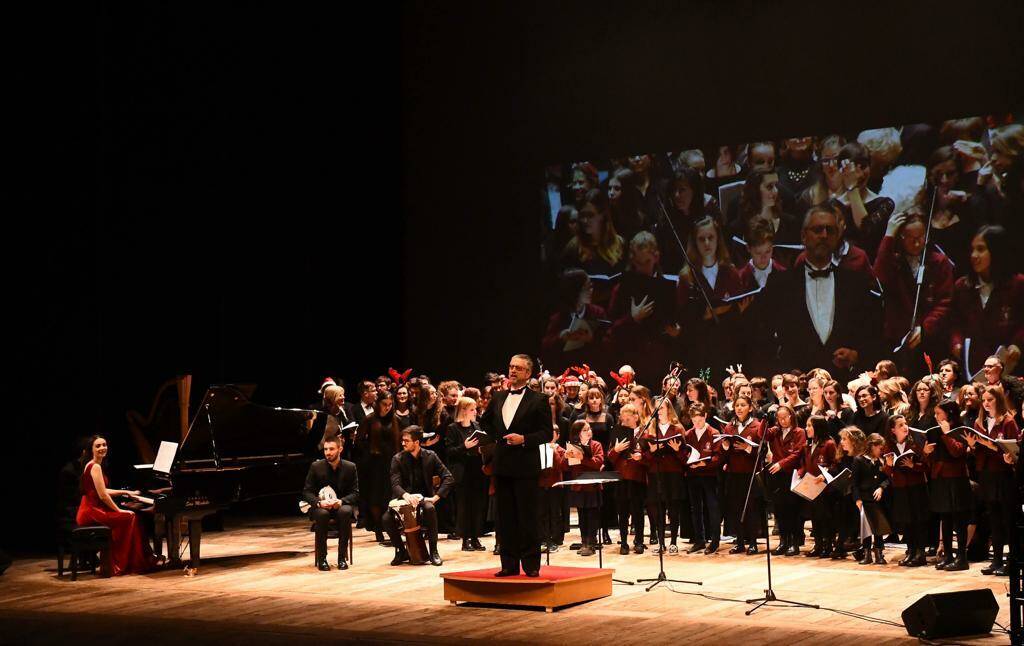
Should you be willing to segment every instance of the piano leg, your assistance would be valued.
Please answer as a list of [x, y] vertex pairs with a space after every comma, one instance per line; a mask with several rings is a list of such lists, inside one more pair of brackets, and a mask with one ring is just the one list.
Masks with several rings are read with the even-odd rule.
[[166, 536], [168, 552], [168, 561], [172, 567], [176, 568], [181, 567], [180, 552], [180, 519], [176, 516], [172, 516], [167, 519], [166, 528]]
[[162, 556], [163, 550], [163, 544], [166, 532], [167, 522], [163, 514], [154, 514], [153, 521], [153, 547], [154, 555], [158, 557]]
[[202, 519], [190, 519], [188, 523], [189, 537], [190, 567], [194, 574], [198, 569], [200, 561], [201, 536], [202, 532]]

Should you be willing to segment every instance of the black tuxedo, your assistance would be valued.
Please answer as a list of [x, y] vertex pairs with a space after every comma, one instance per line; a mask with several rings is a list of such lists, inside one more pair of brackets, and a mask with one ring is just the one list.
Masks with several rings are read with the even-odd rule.
[[[356, 468], [352, 462], [341, 460], [336, 470], [324, 458], [311, 463], [302, 493], [302, 499], [312, 505], [309, 514], [315, 525], [315, 546], [318, 561], [326, 557], [327, 547], [326, 543], [330, 518], [335, 518], [339, 529], [339, 561], [347, 552], [349, 532], [346, 528], [351, 524], [352, 506], [358, 502], [359, 496], [358, 478]], [[338, 508], [326, 509], [319, 507], [319, 490], [328, 485], [332, 487], [342, 504]]]
[[[510, 425], [506, 426], [502, 416], [502, 409], [509, 395], [507, 391], [498, 392], [493, 398], [481, 419], [481, 427], [495, 443], [493, 458], [498, 515], [499, 519], [502, 569], [518, 572], [521, 564], [524, 571], [540, 571], [540, 541], [537, 512], [539, 492], [540, 459], [537, 447], [551, 439], [553, 425], [550, 406], [546, 395], [526, 389]], [[510, 433], [523, 435], [524, 443], [516, 446], [509, 445], [503, 438]]]
[[771, 365], [775, 352], [783, 368], [799, 368], [805, 370], [820, 366], [837, 375], [837, 368], [833, 363], [833, 352], [841, 346], [858, 351], [858, 366], [851, 367], [848, 375], [838, 375], [843, 378], [866, 366], [873, 365], [881, 354], [882, 324], [882, 299], [877, 293], [880, 288], [864, 274], [840, 267], [834, 269], [834, 312], [832, 328], [826, 342], [822, 343], [814, 327], [807, 305], [805, 281], [807, 272], [801, 262], [791, 271], [770, 273], [762, 299], [758, 299], [754, 320], [765, 321], [758, 329], [763, 333], [758, 349], [764, 354], [761, 365]]

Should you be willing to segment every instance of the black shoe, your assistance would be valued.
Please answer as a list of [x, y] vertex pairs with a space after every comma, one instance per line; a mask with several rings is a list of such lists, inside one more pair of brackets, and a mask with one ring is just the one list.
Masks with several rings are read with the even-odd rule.
[[997, 561], [993, 560], [989, 566], [981, 569], [981, 573], [984, 575], [993, 575], [998, 570], [1003, 568], [1003, 564], [1001, 560]]
[[748, 555], [755, 555], [759, 554], [759, 549], [756, 543], [748, 547], [746, 551], [747, 556]]
[[707, 555], [713, 554], [717, 552], [720, 546], [718, 542], [713, 542], [708, 545], [704, 550], [704, 554]]
[[872, 555], [872, 551], [864, 548], [863, 552], [863, 556], [859, 561], [858, 559], [858, 564], [863, 565], [873, 564]]
[[443, 563], [443, 561], [436, 549], [430, 552], [429, 561], [432, 565], [437, 566], [441, 566]]
[[629, 544], [623, 543], [620, 546], [620, 554], [623, 555], [627, 555], [630, 553], [630, 549], [628, 545]]
[[691, 546], [687, 551], [688, 554], [693, 554], [705, 550], [707, 546], [704, 542], [699, 542], [701, 543], [696, 543]]
[[993, 569], [992, 575], [996, 576], [1001, 577], [1009, 576], [1009, 572], [1005, 565]]
[[476, 551], [486, 551], [487, 548], [482, 545], [477, 538], [473, 538], [469, 540], [472, 547]]
[[962, 571], [969, 570], [969, 565], [965, 555], [961, 556], [957, 555], [959, 556], [951, 563], [944, 568], [943, 567], [944, 571]]
[[355, 528], [359, 529], [363, 529], [365, 526], [365, 521], [361, 518], [359, 519], [358, 519], [355, 525]]
[[771, 550], [771, 554], [775, 556], [784, 556], [789, 546], [784, 542], [778, 545], [774, 550]]
[[551, 553], [557, 552], [559, 549], [559, 545], [556, 543], [549, 543], [548, 546], [548, 552]]
[[345, 558], [340, 556], [337, 563], [337, 570], [347, 570], [349, 566]]
[[738, 554], [746, 552], [746, 547], [741, 543], [736, 543], [733, 547], [728, 550], [728, 554]]
[[526, 570], [525, 572], [525, 576], [535, 578], [539, 576], [539, 570]]
[[643, 554], [646, 549], [646, 546], [642, 543], [637, 543], [639, 544], [634, 544], [633, 548], [633, 552], [636, 554]]
[[880, 565], [886, 565], [887, 562], [884, 556], [884, 552], [883, 548], [874, 548], [874, 554], [875, 564]]
[[833, 549], [831, 555], [831, 560], [845, 560], [847, 556], [847, 553], [844, 547], [840, 544]]
[[502, 569], [495, 574], [496, 577], [508, 577], [520, 575], [518, 571], [514, 571]]
[[397, 566], [401, 564], [410, 560], [409, 555], [405, 550], [396, 550], [395, 555], [390, 564], [393, 566]]
[[804, 556], [808, 558], [814, 558], [819, 557], [822, 551], [822, 545], [820, 541], [816, 540], [813, 548], [807, 552], [804, 553]]
[[950, 559], [939, 560], [935, 565], [935, 570], [945, 570], [953, 565], [954, 561]]
[[791, 544], [785, 552], [785, 556], [789, 557], [796, 556], [800, 555], [800, 548], [795, 544]]
[[320, 559], [317, 563], [317, 569], [320, 571], [329, 571], [330, 567], [325, 559]]
[[575, 551], [580, 549], [583, 547], [583, 543], [572, 543], [569, 548], [570, 550]]
[[925, 557], [935, 557], [937, 554], [937, 548], [935, 547], [929, 547], [924, 550]]
[[649, 545], [653, 545], [658, 544], [658, 541], [656, 537], [652, 536], [649, 540]]
[[579, 549], [578, 554], [580, 556], [587, 557], [595, 554], [594, 548], [589, 545], [584, 545]]
[[922, 548], [915, 551], [915, 552], [911, 560], [907, 563], [907, 567], [919, 567], [927, 565], [926, 559], [925, 552]]
[[496, 555], [500, 555], [501, 551], [500, 550], [500, 544], [496, 543], [494, 548], [493, 549], [493, 554]]
[[864, 558], [864, 554], [865, 550], [862, 548], [858, 548], [852, 551], [852, 555], [854, 559], [859, 562]]
[[468, 539], [463, 539], [462, 544], [461, 551], [467, 551], [465, 552], [475, 551], [471, 543]]

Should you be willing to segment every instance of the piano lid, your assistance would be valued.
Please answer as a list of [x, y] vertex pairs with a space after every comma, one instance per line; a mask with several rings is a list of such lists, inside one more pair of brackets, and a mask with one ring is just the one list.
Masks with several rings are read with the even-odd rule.
[[308, 430], [306, 426], [306, 413], [275, 409], [254, 403], [249, 399], [256, 386], [248, 385], [214, 385], [207, 390], [178, 451], [178, 461], [209, 460], [214, 459], [214, 441], [217, 455], [222, 462], [257, 456], [282, 456], [288, 454], [302, 454], [305, 449]]

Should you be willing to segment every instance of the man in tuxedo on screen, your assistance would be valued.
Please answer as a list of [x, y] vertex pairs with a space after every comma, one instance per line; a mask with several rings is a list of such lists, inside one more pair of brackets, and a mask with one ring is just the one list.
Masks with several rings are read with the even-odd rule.
[[481, 420], [481, 427], [495, 443], [493, 459], [497, 508], [501, 530], [501, 569], [495, 576], [512, 576], [520, 574], [520, 565], [527, 576], [538, 577], [540, 566], [540, 542], [538, 522], [538, 512], [540, 461], [538, 447], [550, 439], [552, 424], [551, 411], [546, 395], [530, 390], [527, 385], [533, 370], [533, 361], [528, 355], [518, 354], [511, 358], [509, 366], [509, 389], [494, 394]]
[[[858, 367], [873, 365], [881, 353], [880, 340], [882, 336], [882, 300], [877, 285], [864, 274], [835, 264], [832, 258], [841, 241], [840, 214], [829, 204], [810, 208], [805, 217], [801, 235], [807, 256], [790, 271], [769, 274], [758, 319], [768, 323], [761, 327], [769, 336], [759, 344], [759, 351], [777, 352], [780, 365], [808, 370], [813, 367], [825, 367], [842, 382], [856, 375]], [[771, 356], [763, 358], [771, 362]]]

